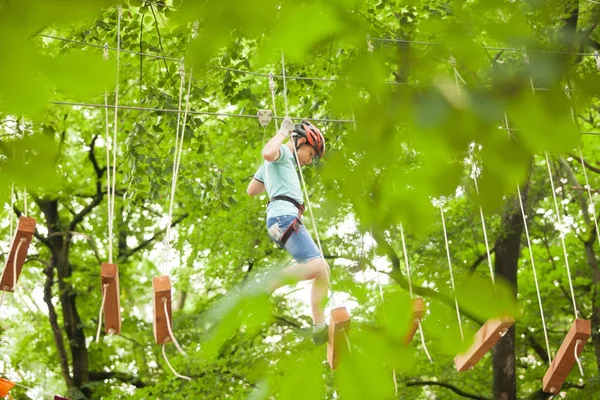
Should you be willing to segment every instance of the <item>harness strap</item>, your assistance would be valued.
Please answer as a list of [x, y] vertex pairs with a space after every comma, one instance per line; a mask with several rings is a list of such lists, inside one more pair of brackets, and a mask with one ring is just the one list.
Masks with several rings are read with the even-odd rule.
[[290, 225], [283, 234], [280, 241], [284, 246], [285, 244], [292, 234], [293, 232], [297, 232], [299, 228], [302, 223], [301, 218], [303, 213], [305, 209], [304, 205], [299, 202], [295, 199], [288, 196], [275, 196], [270, 199], [269, 203], [276, 200], [285, 201], [292, 203], [298, 210], [298, 215], [294, 221]]

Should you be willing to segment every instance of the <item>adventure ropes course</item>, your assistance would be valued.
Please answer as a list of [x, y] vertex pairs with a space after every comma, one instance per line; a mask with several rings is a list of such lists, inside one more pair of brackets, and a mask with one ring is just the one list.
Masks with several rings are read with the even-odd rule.
[[[104, 104], [54, 102], [52, 104], [105, 108], [107, 194], [108, 262], [101, 264], [101, 290], [102, 296], [96, 341], [99, 341], [103, 314], [106, 334], [121, 334], [121, 312], [118, 268], [113, 255], [118, 141], [118, 109], [177, 113], [171, 187], [163, 248], [163, 259], [159, 269], [160, 275], [152, 279], [153, 332], [156, 344], [161, 345], [164, 359], [175, 376], [188, 380], [192, 378], [177, 373], [168, 360], [165, 345], [172, 341], [180, 354], [187, 355], [173, 334], [171, 266], [170, 255], [174, 204], [185, 136], [185, 128], [188, 115], [194, 114], [246, 118], [256, 118], [265, 131], [270, 121], [274, 120], [277, 127], [276, 96], [275, 75], [229, 69], [233, 72], [250, 73], [268, 78], [273, 110], [262, 109], [255, 115], [195, 111], [190, 109], [192, 69], [187, 76], [183, 60], [135, 52], [131, 53], [180, 62], [179, 74], [180, 80], [178, 106], [177, 110], [125, 106], [119, 105], [119, 75], [121, 51], [121, 29], [122, 9], [118, 7], [116, 57], [116, 83], [112, 140], [109, 133], [108, 93], [104, 95]], [[577, 363], [583, 376], [583, 369], [579, 358], [591, 334], [591, 321], [581, 319], [577, 306], [563, 231], [560, 236], [575, 319], [553, 360], [551, 355], [546, 324], [525, 209], [520, 188], [517, 183], [517, 191], [529, 252], [549, 361], [550, 365], [543, 379], [543, 391], [554, 395], [559, 392], [571, 370]], [[0, 307], [6, 292], [14, 292], [35, 230], [36, 220], [28, 216], [27, 195], [25, 190], [23, 215], [19, 216], [16, 232], [13, 237], [11, 218], [11, 244], [0, 279]], [[506, 333], [515, 322], [513, 316], [503, 315], [487, 320], [478, 330], [469, 349], [453, 358], [457, 371], [471, 370]], [[337, 305], [330, 278], [329, 287], [334, 308], [330, 312], [329, 333], [327, 347], [327, 359], [331, 369], [336, 369], [343, 358], [343, 354], [352, 350], [349, 336], [351, 320], [347, 307]], [[414, 296], [411, 278], [411, 270], [403, 226], [399, 225], [411, 301], [410, 326], [403, 343], [408, 347], [418, 329], [427, 359], [432, 359], [426, 346], [421, 321], [428, 312], [424, 299]], [[461, 318], [461, 312], [456, 289], [443, 203], [438, 200], [451, 285], [461, 338], [465, 342]], [[320, 254], [324, 261], [324, 254], [309, 195], [298, 155], [298, 149], [294, 146], [294, 154], [297, 164], [304, 198], [306, 202]], [[282, 72], [283, 94], [285, 105], [285, 117], [289, 117], [287, 78], [336, 81], [336, 79], [296, 77], [287, 77], [283, 51], [281, 57]], [[496, 286], [483, 208], [479, 208], [488, 265], [494, 290]], [[548, 154], [545, 159], [552, 192], [558, 228], [563, 226]], [[585, 181], [599, 243], [600, 237], [595, 209], [582, 152], [579, 148]], [[0, 378], [0, 396], [10, 396], [9, 391], [15, 386], [25, 386]], [[471, 176], [478, 196], [479, 190], [477, 178], [480, 173], [473, 158]], [[353, 120], [317, 119], [313, 120], [357, 125], [353, 116]], [[464, 82], [453, 62], [457, 91], [461, 91], [459, 79]], [[506, 130], [510, 138], [511, 129], [505, 113], [502, 129]], [[380, 38], [368, 38], [369, 51], [373, 50], [371, 40], [386, 41]], [[11, 209], [15, 208], [14, 186], [11, 195]], [[109, 46], [104, 44], [104, 58], [108, 57]], [[378, 281], [382, 304], [384, 301], [381, 285]], [[574, 111], [571, 105], [572, 120], [577, 124]], [[181, 109], [185, 91], [185, 110]], [[537, 90], [530, 79], [534, 95]], [[570, 90], [567, 86], [566, 92], [570, 100]], [[597, 132], [584, 132], [580, 134], [592, 134]], [[20, 126], [25, 130], [23, 119]], [[56, 400], [65, 399], [55, 395]], [[59, 40], [67, 39], [47, 36]]]

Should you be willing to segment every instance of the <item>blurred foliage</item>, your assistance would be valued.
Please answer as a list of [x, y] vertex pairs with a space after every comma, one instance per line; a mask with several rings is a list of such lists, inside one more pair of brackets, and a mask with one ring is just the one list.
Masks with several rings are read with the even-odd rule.
[[[591, 2], [478, 0], [468, 1], [393, 0], [152, 2], [131, 0], [122, 4], [122, 19], [115, 2], [100, 0], [76, 1], [0, 0], [0, 202], [6, 204], [1, 222], [4, 260], [10, 243], [10, 220], [27, 205], [42, 238], [55, 231], [69, 242], [68, 275], [56, 276], [51, 297], [68, 350], [67, 328], [84, 331], [89, 377], [79, 388], [66, 386], [42, 288], [55, 258], [41, 240], [34, 241], [15, 296], [7, 295], [0, 320], [0, 373], [35, 389], [13, 389], [15, 398], [42, 398], [46, 392], [68, 393], [74, 399], [282, 398], [405, 399], [461, 398], [438, 381], [482, 398], [491, 398], [493, 375], [489, 354], [471, 372], [457, 374], [452, 360], [484, 320], [509, 312], [516, 317], [518, 398], [538, 398], [546, 365], [537, 348], [545, 348], [527, 241], [523, 238], [519, 263], [517, 292], [499, 277], [491, 287], [479, 212], [482, 206], [491, 246], [506, 233], [500, 220], [513, 202], [516, 186], [528, 182], [528, 224], [552, 352], [556, 352], [573, 318], [559, 228], [563, 230], [578, 305], [583, 316], [600, 315], [596, 298], [595, 266], [585, 249], [597, 250], [593, 217], [578, 148], [582, 148], [591, 188], [599, 188], [597, 137], [578, 133], [598, 130], [599, 74], [592, 54], [598, 43], [599, 6]], [[253, 117], [259, 109], [272, 109], [268, 73], [276, 75], [276, 114], [315, 119], [327, 138], [327, 154], [320, 165], [304, 169], [325, 252], [332, 266], [332, 288], [337, 300], [352, 308], [351, 350], [337, 371], [329, 371], [324, 350], [311, 344], [309, 309], [295, 292], [279, 291], [267, 300], [254, 283], [290, 261], [265, 235], [265, 195], [250, 199], [245, 189], [260, 161], [260, 149], [275, 131], [275, 122], [262, 129]], [[170, 373], [152, 336], [151, 279], [158, 274], [171, 185], [182, 57], [187, 77], [193, 76], [175, 204], [173, 251], [168, 261], [174, 286], [174, 331], [188, 358], [167, 347], [174, 368], [193, 379], [187, 383]], [[108, 253], [105, 133], [113, 133], [114, 109], [87, 105], [113, 104], [119, 83], [117, 196], [114, 246], [120, 274], [123, 333], [93, 342], [101, 299], [98, 270]], [[406, 272], [399, 224], [405, 228], [413, 285], [427, 291], [428, 312], [423, 322], [424, 335], [435, 363], [428, 363], [418, 333], [408, 349], [400, 344], [410, 322]], [[584, 379], [574, 370], [567, 384], [568, 399], [593, 398], [599, 391], [597, 347], [589, 343], [583, 353]], [[466, 341], [460, 338], [440, 216], [431, 200], [442, 199]], [[69, 328], [62, 320], [64, 293], [72, 294], [83, 325]], [[558, 224], [543, 153], [549, 152], [564, 224]], [[58, 224], [50, 225], [47, 204], [56, 204]], [[91, 203], [91, 212], [71, 228], [70, 222]], [[471, 178], [474, 162], [477, 167], [478, 191]], [[281, 61], [285, 57], [285, 94]], [[117, 36], [121, 44], [117, 70]], [[67, 362], [74, 368], [70, 349]]]

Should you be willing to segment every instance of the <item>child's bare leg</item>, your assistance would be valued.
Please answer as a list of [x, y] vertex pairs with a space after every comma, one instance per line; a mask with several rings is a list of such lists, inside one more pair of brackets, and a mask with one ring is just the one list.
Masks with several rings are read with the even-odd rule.
[[326, 262], [321, 258], [311, 260], [307, 263], [293, 265], [284, 269], [269, 283], [268, 287], [269, 291], [273, 291], [280, 287], [289, 284], [307, 280], [313, 280], [311, 295], [311, 305], [313, 317], [313, 321], [315, 325], [320, 324], [324, 321], [324, 313], [329, 285], [329, 268]]

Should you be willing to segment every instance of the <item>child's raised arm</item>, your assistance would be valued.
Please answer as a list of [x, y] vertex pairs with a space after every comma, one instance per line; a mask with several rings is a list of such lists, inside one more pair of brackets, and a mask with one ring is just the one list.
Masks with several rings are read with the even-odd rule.
[[267, 161], [271, 162], [275, 161], [279, 158], [280, 154], [280, 148], [284, 141], [290, 134], [294, 129], [294, 125], [290, 117], [285, 117], [281, 125], [279, 130], [266, 144], [263, 149], [262, 154], [263, 158]]

